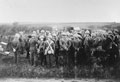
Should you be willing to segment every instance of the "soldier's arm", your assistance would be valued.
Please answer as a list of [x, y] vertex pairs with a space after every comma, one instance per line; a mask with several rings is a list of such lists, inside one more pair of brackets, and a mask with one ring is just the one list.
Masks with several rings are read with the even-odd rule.
[[69, 39], [68, 43], [68, 47], [72, 46], [71, 45], [71, 41]]

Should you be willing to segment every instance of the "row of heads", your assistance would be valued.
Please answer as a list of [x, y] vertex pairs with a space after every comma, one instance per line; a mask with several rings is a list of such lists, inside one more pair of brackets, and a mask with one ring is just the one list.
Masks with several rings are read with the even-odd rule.
[[[78, 34], [89, 35], [90, 34], [94, 35], [99, 34], [106, 34], [104, 35], [110, 34], [114, 34], [112, 33], [118, 34], [119, 31], [117, 29], [111, 30], [100, 30], [102, 29], [97, 30], [83, 29], [76, 32], [77, 31], [68, 32], [70, 31], [51, 31], [53, 32], [49, 31], [41, 30], [42, 31], [36, 30], [37, 31], [32, 31], [32, 33], [28, 34], [33, 37], [39, 36], [43, 37], [44, 36], [48, 36], [46, 37], [52, 38], [54, 36], [60, 36], [58, 35], [67, 36], [74, 36], [72, 35], [78, 36]], [[20, 35], [22, 35], [27, 34], [25, 32], [21, 31], [20, 32], [15, 34], [16, 37], [20, 37]]]

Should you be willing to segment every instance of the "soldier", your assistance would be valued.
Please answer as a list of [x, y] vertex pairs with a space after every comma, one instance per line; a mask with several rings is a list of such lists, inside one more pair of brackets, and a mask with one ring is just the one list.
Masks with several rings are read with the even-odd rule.
[[54, 60], [55, 46], [55, 44], [53, 40], [52, 41], [52, 37], [51, 34], [49, 34], [46, 41], [45, 42], [45, 51], [44, 55], [46, 55], [47, 59], [47, 63], [49, 66], [53, 66], [51, 65], [55, 63], [53, 62]]
[[42, 35], [38, 38], [40, 39], [38, 44], [39, 44], [38, 50], [39, 58], [41, 62], [41, 65], [44, 65], [42, 64], [46, 65], [47, 64], [46, 59], [46, 55], [44, 55], [45, 51], [45, 41], [46, 41], [44, 36]]
[[32, 39], [31, 37], [29, 41], [30, 45], [30, 63], [31, 65], [35, 65], [36, 67], [38, 55], [37, 54], [37, 41], [36, 34], [33, 33], [32, 35]]

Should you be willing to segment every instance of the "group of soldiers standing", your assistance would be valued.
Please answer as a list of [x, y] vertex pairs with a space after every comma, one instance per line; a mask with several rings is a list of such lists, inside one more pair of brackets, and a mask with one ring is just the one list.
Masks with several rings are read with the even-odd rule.
[[15, 62], [17, 63], [19, 57], [17, 57], [21, 54], [26, 53], [26, 57], [29, 61], [31, 65], [36, 65], [34, 66], [40, 65], [47, 66], [45, 65], [54, 66], [69, 66], [88, 65], [92, 65], [95, 63], [104, 67], [105, 66], [112, 66], [119, 60], [119, 56], [120, 38], [119, 31], [115, 29], [111, 30], [102, 30], [98, 29], [94, 30], [86, 29], [82, 29], [78, 31], [73, 30], [69, 31], [51, 31], [53, 32], [41, 30], [42, 31], [34, 31], [30, 34], [26, 34], [22, 32], [20, 33], [16, 33], [12, 41], [11, 42], [12, 46], [15, 56]]

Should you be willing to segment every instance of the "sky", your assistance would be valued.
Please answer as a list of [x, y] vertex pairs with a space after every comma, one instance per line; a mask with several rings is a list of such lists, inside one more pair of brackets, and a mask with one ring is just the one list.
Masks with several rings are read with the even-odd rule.
[[54, 22], [58, 23], [63, 22], [120, 22], [120, 0], [0, 0], [0, 22], [3, 23], [21, 22], [37, 22], [41, 23], [46, 22]]

